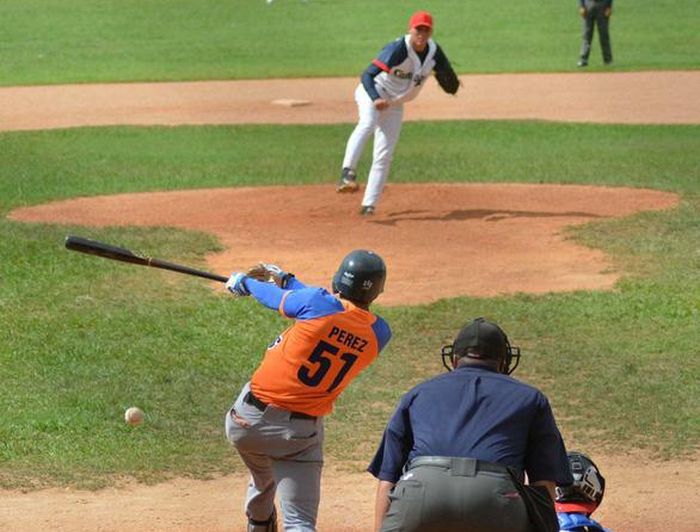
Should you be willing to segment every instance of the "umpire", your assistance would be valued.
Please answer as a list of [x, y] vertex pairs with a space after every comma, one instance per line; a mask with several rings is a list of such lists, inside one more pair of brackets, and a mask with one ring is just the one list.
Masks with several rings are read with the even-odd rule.
[[[524, 501], [511, 473], [521, 481], [526, 471], [529, 484], [543, 487], [550, 494], [553, 513], [555, 485], [569, 485], [573, 481], [564, 444], [548, 401], [542, 392], [509, 376], [519, 363], [520, 349], [511, 346], [505, 333], [497, 324], [478, 317], [462, 328], [453, 344], [442, 348], [443, 365], [451, 372], [431, 379], [416, 386], [403, 397], [389, 422], [375, 456], [367, 470], [379, 480], [375, 508], [375, 530], [385, 532], [447, 532], [468, 530], [472, 532], [534, 532]], [[549, 498], [544, 497], [545, 505], [550, 506]]]
[[579, 62], [578, 60], [578, 67], [586, 67], [588, 63], [595, 25], [598, 29], [599, 37], [604, 63], [609, 66], [613, 61], [609, 32], [609, 20], [612, 13], [612, 8], [613, 0], [579, 0], [579, 13], [583, 21], [582, 43]]

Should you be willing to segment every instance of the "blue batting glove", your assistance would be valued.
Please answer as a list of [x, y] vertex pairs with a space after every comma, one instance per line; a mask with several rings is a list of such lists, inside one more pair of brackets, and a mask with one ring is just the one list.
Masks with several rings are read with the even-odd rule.
[[249, 291], [245, 286], [244, 282], [247, 277], [244, 273], [238, 272], [232, 273], [225, 286], [234, 296], [239, 297], [243, 297], [251, 295]]

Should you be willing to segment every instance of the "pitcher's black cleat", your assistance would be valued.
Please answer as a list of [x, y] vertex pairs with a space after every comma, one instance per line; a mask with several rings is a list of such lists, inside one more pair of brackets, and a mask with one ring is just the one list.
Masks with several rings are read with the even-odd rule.
[[341, 176], [339, 182], [337, 186], [337, 192], [342, 193], [351, 192], [356, 192], [359, 188], [356, 178], [356, 174], [354, 170], [350, 168], [343, 168]]

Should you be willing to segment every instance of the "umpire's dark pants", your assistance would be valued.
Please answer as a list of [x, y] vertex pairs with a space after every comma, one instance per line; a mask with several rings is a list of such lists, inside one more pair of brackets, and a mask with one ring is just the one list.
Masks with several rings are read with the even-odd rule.
[[407, 471], [398, 482], [390, 495], [390, 507], [381, 527], [381, 532], [531, 532], [526, 508], [506, 469], [502, 465], [470, 459], [442, 457], [419, 457], [411, 462]]
[[583, 29], [582, 44], [580, 56], [581, 61], [587, 63], [589, 57], [595, 26], [597, 25], [598, 29], [603, 58], [605, 63], [610, 63], [612, 60], [612, 55], [609, 32], [609, 18], [605, 16], [605, 11], [606, 7], [605, 3], [599, 0], [585, 0], [586, 15], [583, 18]]

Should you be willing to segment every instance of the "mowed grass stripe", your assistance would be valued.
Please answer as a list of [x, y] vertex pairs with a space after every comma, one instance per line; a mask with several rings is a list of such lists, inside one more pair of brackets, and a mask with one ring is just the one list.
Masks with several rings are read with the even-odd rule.
[[[286, 185], [336, 182], [344, 146], [352, 124], [326, 126], [246, 126], [81, 128], [51, 131], [0, 133], [0, 209], [78, 195], [227, 186]], [[526, 182], [595, 184], [644, 187], [683, 192], [698, 191], [698, 126], [649, 126], [573, 124], [497, 121], [405, 123], [392, 167], [391, 182]], [[368, 148], [358, 170], [361, 176], [367, 175], [371, 152]]]
[[[118, 81], [157, 81], [286, 77], [358, 76], [383, 45], [403, 34], [412, 11], [429, 8], [435, 18], [435, 38], [443, 47], [459, 73], [575, 71], [580, 45], [581, 22], [575, 2], [550, 2], [545, 9], [534, 9], [527, 1], [503, 4], [464, 0], [403, 1], [381, 0], [291, 0], [268, 5], [262, 0], [239, 0], [230, 3], [219, 0], [63, 0], [4, 0], [0, 5], [2, 25], [0, 56], [0, 85], [46, 84]], [[622, 3], [615, 5], [610, 27], [616, 71], [648, 69], [697, 69], [700, 37], [696, 27], [697, 3], [693, 0], [637, 0], [634, 4]], [[599, 44], [594, 42], [589, 70], [602, 69]]]

